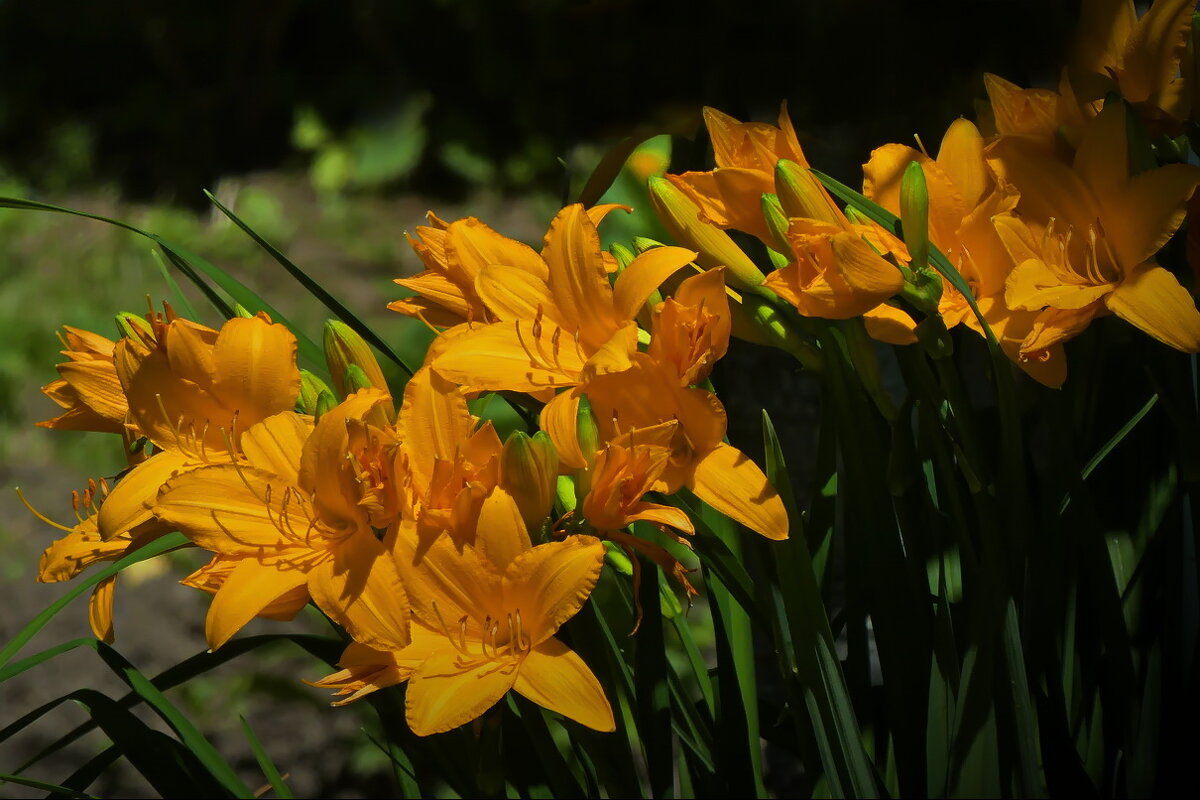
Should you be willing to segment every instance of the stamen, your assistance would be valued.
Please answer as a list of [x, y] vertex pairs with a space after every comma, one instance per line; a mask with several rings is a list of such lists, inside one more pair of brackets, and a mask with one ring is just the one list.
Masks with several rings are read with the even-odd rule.
[[36, 517], [43, 522], [61, 530], [69, 533], [73, 532], [73, 529], [51, 520], [36, 509], [31, 504], [25, 497], [18, 486], [15, 490], [18, 497], [28, 510]]

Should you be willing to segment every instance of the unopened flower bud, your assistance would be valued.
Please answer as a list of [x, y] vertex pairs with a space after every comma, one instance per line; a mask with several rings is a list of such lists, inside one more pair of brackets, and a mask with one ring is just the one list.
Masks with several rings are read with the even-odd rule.
[[580, 449], [587, 463], [586, 467], [578, 472], [577, 479], [577, 496], [582, 498], [587, 495], [591, 488], [592, 471], [594, 467], [596, 453], [600, 449], [598, 425], [588, 400], [586, 396], [581, 396], [577, 412], [577, 432]]
[[301, 369], [300, 391], [298, 399], [298, 405], [305, 414], [316, 415], [318, 397], [324, 392], [332, 395], [327, 385], [318, 377], [310, 371]]
[[768, 255], [776, 269], [786, 266], [789, 260], [786, 254], [791, 253], [791, 246], [786, 236], [788, 225], [788, 220], [777, 195], [768, 193], [764, 193], [761, 198], [761, 205], [764, 218], [773, 243], [772, 248], [768, 248]]
[[316, 401], [314, 417], [318, 419], [326, 413], [330, 411], [338, 405], [339, 401], [329, 390], [324, 390], [319, 393]]
[[235, 316], [241, 318], [252, 318], [256, 315], [250, 311], [241, 304], [236, 302], [234, 309]]
[[619, 243], [615, 242], [609, 246], [609, 251], [616, 260], [618, 266], [618, 270], [624, 270], [633, 260], [635, 256], [633, 252], [627, 247]]
[[[349, 394], [367, 386], [372, 386], [386, 392], [388, 388], [377, 361], [370, 347], [362, 337], [345, 323], [335, 320], [330, 320], [325, 323], [323, 342], [326, 361], [329, 367], [334, 387], [344, 390]], [[367, 383], [350, 388], [347, 382], [347, 370], [350, 365], [356, 366], [361, 372]]]
[[813, 219], [839, 226], [843, 224], [839, 213], [829, 197], [824, 187], [811, 171], [797, 163], [786, 159], [781, 159], [776, 163], [775, 176], [776, 194], [787, 217]]
[[928, 226], [929, 204], [928, 192], [922, 167], [919, 162], [913, 161], [907, 167], [903, 175], [900, 190], [900, 215], [903, 228], [903, 238], [911, 258], [910, 267], [915, 271], [924, 270], [929, 264], [929, 249]]
[[635, 251], [638, 256], [644, 253], [651, 249], [664, 246], [663, 243], [645, 236], [633, 236], [632, 243]]
[[678, 243], [700, 252], [696, 262], [706, 268], [724, 266], [734, 282], [748, 288], [760, 286], [766, 277], [747, 255], [737, 246], [729, 235], [711, 223], [701, 219], [700, 208], [678, 188], [665, 178], [653, 177], [648, 180], [651, 201], [660, 220]]
[[117, 328], [121, 337], [127, 338], [138, 341], [144, 341], [153, 338], [153, 329], [147, 320], [143, 317], [130, 312], [119, 312], [115, 319]]
[[500, 481], [505, 490], [514, 498], [527, 527], [531, 530], [540, 529], [550, 511], [556, 495], [558, 471], [558, 457], [550, 438], [545, 432], [539, 431], [532, 438], [520, 430], [510, 435], [503, 448], [500, 469]]

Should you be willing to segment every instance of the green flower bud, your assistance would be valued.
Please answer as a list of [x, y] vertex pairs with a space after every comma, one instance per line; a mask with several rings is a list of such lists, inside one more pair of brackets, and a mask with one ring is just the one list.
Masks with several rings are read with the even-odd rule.
[[500, 483], [515, 500], [527, 527], [532, 531], [540, 530], [549, 513], [556, 495], [558, 472], [558, 457], [550, 438], [545, 432], [539, 431], [532, 437], [521, 431], [516, 431], [510, 435], [503, 448], [500, 466]]
[[298, 405], [305, 414], [316, 415], [318, 397], [324, 392], [332, 395], [327, 385], [318, 377], [310, 371], [302, 369]]
[[914, 160], [907, 167], [902, 178], [900, 193], [901, 220], [903, 228], [903, 237], [911, 258], [910, 266], [915, 272], [927, 268], [929, 261], [929, 248], [928, 227], [929, 205], [928, 192], [922, 166]]
[[678, 243], [699, 252], [697, 263], [706, 268], [724, 266], [733, 282], [747, 288], [757, 287], [763, 283], [765, 276], [747, 255], [737, 246], [729, 235], [711, 223], [701, 219], [700, 208], [680, 190], [667, 179], [652, 176], [648, 183], [652, 203], [660, 220]]
[[[325, 356], [334, 386], [345, 391], [349, 394], [361, 388], [372, 386], [387, 392], [388, 388], [377, 361], [370, 347], [362, 337], [342, 321], [331, 320], [326, 322], [324, 329], [323, 343]], [[351, 389], [347, 379], [347, 371], [351, 365], [356, 366], [366, 380], [356, 377], [355, 388]]]

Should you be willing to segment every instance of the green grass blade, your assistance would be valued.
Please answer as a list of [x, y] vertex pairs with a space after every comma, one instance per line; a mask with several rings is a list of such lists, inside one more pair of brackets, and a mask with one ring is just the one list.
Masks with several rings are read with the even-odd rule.
[[666, 798], [672, 793], [673, 769], [670, 691], [667, 675], [667, 664], [663, 618], [659, 608], [659, 567], [643, 557], [640, 584], [638, 594], [643, 613], [641, 624], [635, 636], [634, 674], [637, 678], [637, 702], [638, 726], [645, 755], [652, 798]]
[[94, 756], [77, 769], [66, 779], [62, 781], [62, 785], [74, 791], [84, 791], [107, 769], [121, 757], [120, 749], [113, 744]]
[[112, 670], [146, 701], [149, 706], [175, 731], [184, 745], [228, 792], [236, 797], [250, 797], [253, 793], [239, 777], [233, 769], [184, 714], [178, 710], [152, 682], [147, 678], [114, 649], [103, 643], [97, 646], [101, 657]]
[[163, 255], [157, 250], [151, 250], [151, 254], [158, 269], [168, 287], [174, 303], [188, 320], [199, 321], [197, 313], [171, 273], [163, 259]]
[[206, 190], [205, 194], [212, 203], [235, 224], [258, 244], [312, 295], [322, 302], [335, 316], [354, 330], [369, 343], [404, 370], [411, 377], [414, 371], [411, 366], [406, 363], [375, 333], [354, 314], [272, 244], [267, 241], [223, 204], [210, 192]]
[[[1134, 414], [1105, 444], [1100, 447], [1084, 466], [1081, 472], [1081, 478], [1085, 481], [1107, 456], [1126, 438], [1148, 413], [1152, 410], [1159, 400], [1159, 395], [1155, 392]], [[1060, 516], [1066, 509], [1071, 501], [1070, 494], [1066, 494], [1060, 503], [1059, 510]]]
[[189, 545], [188, 540], [180, 533], [172, 533], [155, 540], [82, 580], [73, 588], [53, 603], [17, 633], [0, 652], [0, 667], [4, 667], [12, 658], [36, 633], [73, 600], [103, 580], [116, 574], [129, 565], [140, 562], [175, 548]]
[[[77, 216], [99, 221], [122, 228], [152, 240], [161, 247], [173, 265], [179, 267], [183, 263], [188, 269], [181, 268], [185, 275], [203, 289], [203, 282], [197, 273], [202, 273], [214, 282], [234, 300], [252, 312], [265, 311], [271, 316], [272, 320], [288, 327], [297, 338], [300, 357], [315, 365], [324, 364], [323, 351], [297, 328], [288, 321], [287, 317], [227, 273], [204, 259], [182, 247], [166, 240], [156, 234], [148, 232], [122, 221], [90, 213], [44, 203], [16, 198], [0, 197], [0, 207], [29, 210], [40, 210]], [[232, 310], [226, 304], [223, 312], [227, 318], [233, 316]]]
[[0, 773], [0, 783], [11, 783], [39, 790], [48, 792], [50, 797], [81, 798], [94, 798], [95, 796], [71, 789], [67, 787], [35, 780], [15, 775]]
[[762, 417], [766, 473], [780, 493], [793, 526], [789, 540], [770, 545], [786, 613], [785, 624], [790, 627], [794, 661], [803, 689], [816, 744], [832, 791], [837, 795], [871, 797], [877, 794], [873, 771], [862, 745], [862, 738], [841, 667], [836, 658], [830, 659], [834, 641], [803, 531], [799, 526], [800, 520], [781, 446], [769, 415], [764, 411]]
[[294, 796], [263, 746], [260, 740], [254, 732], [244, 715], [239, 715], [242, 727], [254, 755], [265, 776], [277, 797], [290, 799]]
[[84, 638], [72, 640], [52, 647], [0, 669], [0, 683], [5, 681], [61, 654], [75, 649], [82, 646], [94, 648], [97, 640]]

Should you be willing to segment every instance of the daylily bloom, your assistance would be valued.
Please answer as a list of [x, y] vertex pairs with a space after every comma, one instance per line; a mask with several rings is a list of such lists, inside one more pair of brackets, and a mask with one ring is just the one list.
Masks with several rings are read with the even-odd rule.
[[[396, 283], [417, 293], [416, 297], [395, 301], [388, 306], [391, 310], [422, 319], [435, 328], [449, 328], [467, 321], [486, 323], [506, 318], [489, 306], [488, 299], [477, 290], [476, 282], [486, 266], [500, 265], [526, 274], [521, 278], [546, 282], [549, 272], [544, 251], [541, 255], [524, 243], [505, 237], [472, 216], [447, 223], [429, 211], [429, 226], [417, 227], [418, 238], [408, 237], [409, 242], [425, 265], [425, 271], [410, 278], [394, 279]], [[625, 206], [606, 204], [589, 208], [586, 213], [593, 225], [598, 225], [609, 212]], [[599, 258], [607, 272], [615, 271], [617, 265], [610, 255], [602, 253]]]
[[272, 415], [294, 408], [301, 380], [295, 363], [296, 341], [290, 331], [262, 316], [227, 320], [219, 332], [187, 320], [154, 318], [146, 330], [134, 329], [140, 338], [122, 338], [113, 349], [116, 371], [129, 405], [129, 422], [160, 451], [122, 477], [99, 510], [98, 523], [101, 535], [108, 539], [151, 519], [148, 504], [171, 476], [185, 469], [209, 463], [227, 462], [239, 456], [241, 432]]
[[1022, 193], [1016, 213], [997, 217], [994, 224], [1017, 265], [1007, 279], [1005, 297], [1010, 308], [1041, 312], [1020, 350], [1030, 357], [1079, 333], [1098, 314], [1111, 311], [1162, 342], [1186, 352], [1200, 352], [1200, 310], [1172, 273], [1151, 260], [1184, 219], [1186, 202], [1200, 182], [1200, 168], [1177, 163], [1133, 174], [1129, 159], [1124, 104], [1112, 101], [1090, 126], [1069, 168], [1014, 139], [1002, 139], [991, 148], [989, 162], [1003, 179], [1014, 184]]
[[781, 105], [777, 127], [765, 123], [742, 122], [714, 108], [704, 107], [703, 114], [713, 149], [716, 168], [710, 171], [666, 175], [668, 179], [700, 207], [703, 220], [723, 229], [732, 228], [750, 233], [770, 244], [771, 237], [759, 208], [763, 193], [774, 193], [774, 170], [779, 159], [788, 159], [804, 167], [809, 166], [787, 112], [786, 102]]
[[557, 395], [541, 412], [541, 425], [554, 442], [562, 463], [578, 469], [587, 465], [587, 457], [581, 449], [576, 426], [580, 396], [586, 394], [593, 408], [601, 442], [613, 442], [632, 430], [652, 428], [671, 421], [678, 421], [669, 438], [670, 455], [652, 488], [671, 494], [685, 485], [714, 508], [771, 539], [786, 539], [788, 524], [782, 501], [758, 466], [737, 449], [722, 442], [726, 429], [726, 413], [717, 396], [708, 390], [690, 387], [688, 381], [701, 377], [728, 345], [729, 308], [719, 271], [710, 271], [685, 280], [675, 296], [696, 303], [686, 310], [666, 312], [670, 299], [654, 316], [650, 352], [634, 354], [629, 370], [596, 376], [575, 389]]
[[1188, 44], [1196, 0], [1155, 0], [1143, 16], [1138, 19], [1133, 0], [1083, 0], [1077, 38], [1069, 63], [1070, 80], [1082, 104], [1097, 101], [1115, 89], [1149, 121], [1171, 119], [1182, 121], [1188, 118], [1190, 99], [1184, 78], [1180, 77], [1180, 64]]
[[[139, 548], [161, 532], [151, 523], [106, 540], [101, 538], [97, 525], [97, 508], [102, 505], [107, 489], [106, 482], [89, 481], [88, 487], [83, 493], [71, 492], [77, 524], [69, 528], [45, 517], [26, 502], [31, 511], [45, 522], [67, 534], [50, 545], [41, 556], [37, 580], [44, 583], [59, 582], [73, 579], [95, 563], [117, 560]], [[90, 595], [88, 613], [90, 627], [97, 639], [111, 643], [115, 635], [112, 616], [113, 598], [117, 576], [113, 575], [97, 584]]]
[[470, 390], [509, 390], [533, 392], [578, 384], [591, 376], [626, 370], [637, 349], [637, 314], [650, 294], [668, 277], [696, 258], [695, 252], [675, 247], [656, 247], [640, 255], [610, 284], [599, 236], [588, 212], [578, 204], [561, 209], [551, 224], [542, 253], [548, 271], [544, 280], [517, 268], [493, 263], [483, 269], [476, 280], [476, 289], [500, 321], [486, 325], [459, 326], [434, 345], [429, 358], [434, 371]]
[[[392, 533], [396, 563], [412, 607], [411, 645], [393, 634], [400, 619], [385, 606], [372, 617], [356, 615], [331, 603], [330, 615], [350, 630], [356, 641], [342, 657], [343, 671], [314, 684], [337, 689], [347, 703], [381, 687], [407, 680], [406, 718], [413, 732], [422, 736], [447, 731], [479, 717], [512, 689], [536, 703], [596, 730], [615, 730], [612, 710], [597, 679], [575, 652], [553, 636], [582, 606], [598, 579], [605, 553], [599, 541], [591, 536], [573, 536], [533, 547], [515, 500], [499, 488], [484, 501], [476, 543], [459, 548], [443, 537], [420, 556], [415, 531], [404, 521]], [[373, 642], [359, 639], [362, 632], [374, 633]], [[387, 593], [367, 588], [383, 599]]]
[[907, 314], [884, 303], [902, 290], [904, 279], [898, 268], [883, 258], [879, 253], [893, 253], [901, 259], [908, 259], [902, 242], [875, 225], [851, 222], [809, 170], [789, 161], [780, 161], [776, 168], [776, 189], [789, 222], [784, 238], [790, 248], [788, 265], [769, 274], [764, 285], [791, 303], [804, 316], [843, 320], [862, 315], [872, 336], [894, 344], [915, 343], [914, 322]]
[[345, 595], [347, 602], [357, 602], [357, 590], [383, 547], [371, 529], [369, 508], [364, 505], [359, 463], [350, 448], [350, 421], [362, 419], [388, 397], [377, 390], [362, 390], [323, 416], [317, 424], [291, 411], [276, 414], [250, 427], [240, 438], [246, 461], [202, 466], [178, 474], [163, 486], [152, 508], [155, 517], [179, 529], [198, 546], [238, 562], [222, 580], [208, 612], [205, 634], [212, 649], [219, 647], [256, 615], [289, 599], [288, 609], [297, 609], [317, 593]]
[[[864, 165], [864, 194], [891, 212], [900, 214], [900, 187], [905, 170], [913, 161], [921, 165], [929, 197], [929, 239], [955, 266], [968, 283], [988, 323], [1007, 355], [1036, 379], [1050, 386], [1061, 386], [1066, 374], [1065, 358], [1059, 346], [1046, 351], [1047, 360], [1020, 358], [1020, 345], [1035, 323], [1036, 312], [1011, 310], [1004, 302], [1005, 282], [1014, 265], [990, 221], [994, 216], [1013, 210], [1019, 198], [1015, 188], [997, 181], [985, 158], [983, 137], [972, 123], [960, 118], [947, 129], [935, 159], [904, 144], [888, 144], [873, 151], [869, 162]], [[962, 323], [983, 336], [983, 329], [964, 297], [946, 282], [938, 306], [947, 328]]]
[[114, 342], [100, 335], [65, 325], [60, 338], [67, 361], [57, 366], [60, 378], [44, 386], [41, 391], [66, 411], [56, 418], [37, 423], [41, 427], [65, 430], [81, 430], [114, 433], [124, 433], [128, 407], [113, 361]]
[[503, 446], [490, 421], [480, 424], [470, 413], [465, 399], [457, 386], [443, 378], [428, 367], [423, 367], [408, 382], [396, 425], [399, 442], [395, 458], [396, 489], [404, 516], [415, 523], [423, 547], [446, 532], [458, 546], [474, 542], [481, 505], [500, 480], [500, 465]]

